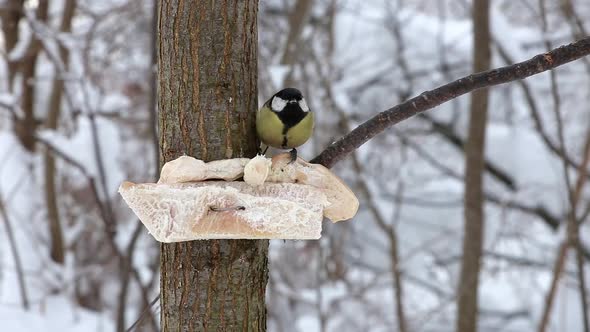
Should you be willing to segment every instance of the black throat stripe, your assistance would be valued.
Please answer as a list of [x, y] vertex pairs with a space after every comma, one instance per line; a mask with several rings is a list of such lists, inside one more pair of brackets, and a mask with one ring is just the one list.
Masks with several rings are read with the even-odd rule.
[[303, 112], [297, 103], [288, 103], [281, 112], [276, 112], [277, 115], [284, 125], [283, 134], [285, 134], [288, 130], [296, 125], [304, 119], [308, 114], [308, 112]]

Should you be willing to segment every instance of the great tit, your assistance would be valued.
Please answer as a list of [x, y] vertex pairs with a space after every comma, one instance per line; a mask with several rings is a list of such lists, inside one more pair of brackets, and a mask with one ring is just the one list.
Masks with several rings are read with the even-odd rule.
[[297, 147], [302, 145], [311, 137], [314, 126], [314, 117], [300, 91], [294, 88], [285, 88], [272, 96], [259, 110], [256, 117], [256, 128], [258, 137], [265, 145], [280, 149], [291, 149], [291, 162], [295, 161], [297, 157]]

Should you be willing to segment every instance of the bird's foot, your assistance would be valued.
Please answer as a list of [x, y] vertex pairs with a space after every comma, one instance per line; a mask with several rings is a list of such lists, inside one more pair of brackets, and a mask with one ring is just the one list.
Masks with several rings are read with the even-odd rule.
[[289, 163], [287, 164], [291, 164], [294, 163], [297, 159], [297, 151], [294, 147], [290, 152], [290, 155], [291, 159]]
[[[257, 155], [265, 155], [267, 151], [269, 148], [269, 146], [267, 145], [260, 144], [257, 148], [256, 153], [257, 151]], [[263, 149], [264, 146], [264, 151]]]

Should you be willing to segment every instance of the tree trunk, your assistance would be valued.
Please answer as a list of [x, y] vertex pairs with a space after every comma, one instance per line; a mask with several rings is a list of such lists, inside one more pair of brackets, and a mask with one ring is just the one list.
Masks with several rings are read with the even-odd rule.
[[294, 85], [294, 71], [295, 67], [294, 65], [297, 60], [297, 55], [304, 53], [297, 49], [301, 40], [301, 35], [306, 23], [309, 18], [313, 4], [313, 0], [297, 0], [294, 5], [288, 16], [289, 26], [289, 31], [281, 60], [282, 65], [291, 66], [283, 83], [286, 86], [290, 86]]
[[[50, 238], [50, 256], [55, 263], [64, 264], [64, 256], [63, 233], [59, 213], [56, 190], [56, 170], [55, 159], [52, 152], [46, 149], [44, 155], [45, 199], [47, 208], [48, 222]], [[58, 127], [58, 123], [61, 111], [61, 102], [64, 89], [64, 80], [63, 75], [67, 74], [61, 71], [56, 65], [55, 74], [49, 95], [48, 110], [46, 120], [46, 125], [47, 129], [56, 130]], [[75, 0], [66, 0], [64, 4], [60, 32], [69, 33], [76, 6]], [[69, 59], [69, 51], [63, 45], [59, 45], [59, 55], [65, 66], [68, 67]]]
[[[254, 156], [256, 151], [254, 123], [257, 101], [257, 20], [258, 2], [254, 0], [236, 1], [162, 0], [159, 4], [158, 56], [160, 148], [162, 162], [167, 162], [185, 154], [208, 161], [225, 158]], [[268, 240], [211, 240], [165, 244], [161, 245], [161, 323], [163, 331], [264, 331], [266, 327], [265, 290], [268, 277], [267, 262]]]
[[284, 49], [284, 52], [281, 60], [281, 64], [286, 65], [292, 65], [296, 60], [296, 56], [301, 53], [297, 48], [306, 22], [311, 14], [311, 9], [313, 6], [313, 0], [297, 0], [293, 8], [289, 14], [289, 31]]
[[[24, 115], [18, 126], [15, 127], [16, 132], [24, 148], [32, 152], [35, 150], [35, 140], [34, 136], [37, 125], [35, 115], [36, 89], [35, 75], [38, 56], [42, 48], [41, 42], [36, 34], [34, 34], [22, 59], [19, 59], [20, 72], [22, 73], [22, 100], [21, 105]], [[49, 0], [40, 0], [36, 12], [36, 19], [42, 22], [46, 22], [48, 17], [49, 5]]]
[[[6, 53], [10, 53], [17, 44], [19, 37], [19, 27], [18, 29], [19, 22], [22, 17], [22, 13], [24, 2], [24, 0], [6, 0], [0, 7], [0, 20], [3, 34]], [[8, 91], [13, 91], [12, 83], [17, 70], [15, 61], [7, 60], [8, 69]]]
[[[464, 201], [464, 226], [463, 253], [460, 280], [458, 291], [457, 332], [477, 332], [478, 308], [478, 288], [480, 267], [483, 243], [484, 221], [484, 206], [483, 185], [485, 137], [487, 117], [488, 89], [480, 89], [471, 94], [470, 116], [468, 138], [465, 148], [466, 159]], [[490, 62], [489, 0], [475, 0], [473, 7], [474, 43], [473, 68], [474, 72], [479, 72], [489, 69]]]

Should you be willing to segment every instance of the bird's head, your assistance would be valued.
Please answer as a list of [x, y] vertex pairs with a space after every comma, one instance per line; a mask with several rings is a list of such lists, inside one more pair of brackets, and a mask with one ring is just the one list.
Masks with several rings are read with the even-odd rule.
[[294, 106], [299, 106], [300, 110], [306, 113], [310, 111], [308, 106], [300, 91], [294, 88], [285, 88], [276, 93], [271, 99], [269, 105], [273, 112], [278, 113], [284, 111], [286, 107], [291, 108]]

